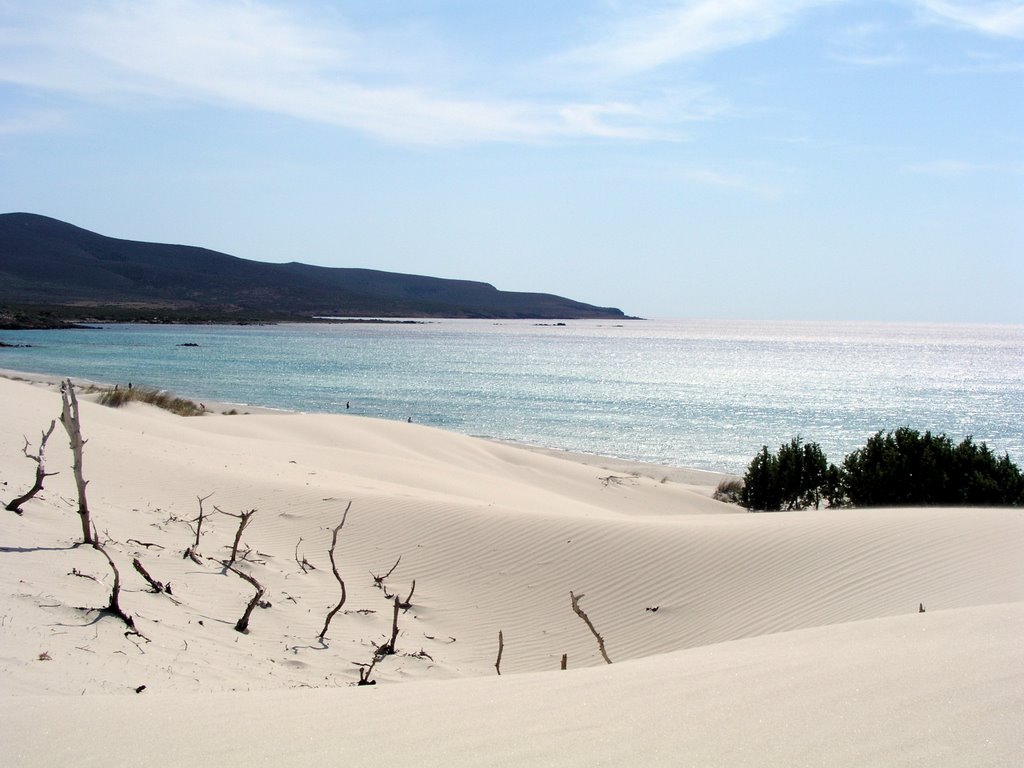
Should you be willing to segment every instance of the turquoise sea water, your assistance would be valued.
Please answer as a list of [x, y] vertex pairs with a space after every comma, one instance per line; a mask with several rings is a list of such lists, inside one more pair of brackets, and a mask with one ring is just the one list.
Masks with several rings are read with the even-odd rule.
[[32, 347], [0, 349], [0, 367], [110, 382], [148, 384], [194, 398], [314, 412], [345, 412], [413, 421], [469, 434], [672, 465], [740, 472], [763, 443], [773, 447], [797, 434], [820, 443], [835, 462], [877, 430], [907, 425], [944, 432], [957, 440], [969, 434], [1020, 463], [1024, 458], [1024, 327], [841, 323], [692, 321], [568, 321], [565, 326], [538, 325], [531, 321], [443, 321], [412, 325], [106, 326], [96, 330], [0, 332], [0, 341]]

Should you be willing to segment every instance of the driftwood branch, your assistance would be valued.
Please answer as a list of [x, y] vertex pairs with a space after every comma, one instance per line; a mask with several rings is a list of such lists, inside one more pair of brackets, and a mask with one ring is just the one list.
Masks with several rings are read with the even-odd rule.
[[141, 575], [150, 586], [152, 592], [157, 593], [161, 593], [172, 594], [170, 583], [164, 584], [158, 581], [151, 576], [138, 558], [133, 558], [133, 566], [137, 572]]
[[88, 545], [94, 545], [96, 541], [86, 498], [86, 481], [83, 474], [83, 447], [86, 441], [82, 438], [80, 425], [79, 408], [74, 386], [69, 378], [61, 383], [62, 411], [59, 419], [68, 434], [73, 457], [72, 467], [78, 494], [78, 513], [81, 519], [83, 542]]
[[375, 655], [371, 662], [368, 666], [360, 666], [359, 673], [359, 682], [356, 684], [359, 686], [376, 685], [376, 681], [370, 679], [370, 676], [377, 662], [379, 657]]
[[347, 596], [345, 584], [338, 571], [335, 559], [335, 551], [338, 534], [343, 527], [347, 519], [347, 515], [351, 507], [352, 503], [350, 500], [343, 514], [342, 520], [333, 530], [331, 546], [329, 550], [329, 557], [333, 574], [340, 586], [341, 592], [341, 597], [337, 605], [327, 614], [324, 625], [318, 637], [322, 643], [332, 619], [345, 603]]
[[221, 561], [222, 565], [228, 570], [234, 573], [247, 582], [255, 589], [255, 594], [248, 604], [243, 614], [236, 624], [234, 628], [237, 632], [248, 634], [249, 621], [252, 613], [255, 608], [260, 602], [265, 592], [265, 587], [256, 579], [252, 576], [243, 572], [227, 561]]
[[612, 663], [606, 652], [604, 640], [593, 624], [588, 616], [579, 605], [579, 601], [586, 595], [576, 595], [570, 590], [571, 603], [573, 611], [583, 620], [597, 641], [599, 650], [603, 658], [608, 665]]
[[396, 642], [398, 634], [398, 616], [400, 608], [400, 600], [396, 595], [394, 599], [393, 624], [391, 637], [389, 641], [378, 648], [377, 652], [377, 656], [392, 655], [396, 653]]
[[[198, 549], [202, 530], [202, 526], [205, 518], [203, 503], [213, 495], [213, 493], [203, 497], [197, 497], [199, 509], [198, 515], [195, 520], [188, 523], [193, 530], [195, 535], [193, 544], [186, 549], [183, 556], [189, 558], [198, 565], [202, 565]], [[192, 522], [196, 523], [193, 528]]]
[[257, 510], [254, 509], [236, 514], [227, 513], [215, 506], [213, 507], [216, 511], [239, 520], [239, 524], [235, 534], [230, 557], [228, 561], [229, 566], [233, 566], [238, 557], [238, 550], [243, 532], [250, 522]]
[[45, 478], [59, 473], [46, 473], [45, 468], [45, 448], [48, 440], [55, 428], [56, 420], [51, 420], [49, 429], [42, 433], [38, 451], [35, 455], [29, 453], [29, 443], [26, 437], [23, 452], [25, 456], [35, 462], [36, 466], [35, 479], [33, 486], [24, 494], [12, 500], [6, 505], [5, 509], [22, 515], [21, 505], [34, 497], [42, 490]]
[[295, 546], [294, 559], [304, 574], [311, 570], [315, 570], [315, 566], [308, 561], [304, 555], [303, 555], [300, 561], [298, 549], [303, 540], [300, 536]]
[[392, 567], [385, 574], [381, 575], [371, 574], [374, 581], [374, 586], [383, 590], [384, 588], [384, 582], [395, 570], [399, 564], [401, 559], [401, 554]]
[[408, 595], [404, 600], [399, 603], [400, 608], [404, 611], [407, 611], [411, 606], [411, 600], [415, 590], [416, 586], [416, 582], [415, 578], [412, 582], [410, 591]]
[[495, 666], [498, 676], [502, 675], [500, 668], [504, 647], [503, 632], [499, 629], [498, 638], [498, 648]]
[[105, 557], [113, 573], [113, 581], [108, 605], [101, 611], [122, 620], [131, 633], [144, 637], [135, 626], [134, 619], [122, 609], [119, 602], [120, 588], [120, 574], [113, 560], [100, 542], [94, 530], [92, 534], [93, 542], [91, 546]]

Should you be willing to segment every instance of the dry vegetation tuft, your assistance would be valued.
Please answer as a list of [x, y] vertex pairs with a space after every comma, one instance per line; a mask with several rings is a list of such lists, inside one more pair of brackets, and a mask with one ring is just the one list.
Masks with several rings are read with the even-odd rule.
[[193, 401], [174, 396], [167, 392], [146, 387], [136, 387], [129, 389], [118, 388], [103, 390], [99, 397], [99, 403], [109, 407], [120, 407], [129, 402], [135, 401], [154, 405], [181, 416], [200, 416], [205, 414], [205, 409]]

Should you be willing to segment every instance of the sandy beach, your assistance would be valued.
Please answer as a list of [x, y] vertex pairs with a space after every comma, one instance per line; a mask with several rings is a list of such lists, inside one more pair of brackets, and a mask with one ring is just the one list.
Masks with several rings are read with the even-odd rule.
[[[46, 489], [18, 514], [3, 511], [0, 569], [0, 725], [8, 765], [308, 766], [312, 765], [803, 766], [1018, 766], [1024, 757], [1024, 512], [1018, 509], [883, 509], [751, 514], [711, 498], [720, 476], [504, 445], [413, 424], [341, 415], [258, 413], [182, 418], [140, 403], [110, 410], [83, 396], [84, 474], [95, 525], [121, 575], [123, 606], [142, 636], [99, 610], [108, 602], [112, 573], [100, 552], [82, 546], [68, 440], [59, 422], [46, 448]], [[5, 504], [32, 485], [34, 448], [62, 404], [54, 382], [0, 379], [0, 500]], [[244, 635], [234, 628], [254, 589], [219, 563], [228, 556], [242, 512], [257, 510], [241, 537], [239, 567], [267, 589]], [[332, 533], [351, 503], [334, 555], [347, 597], [322, 642], [317, 636], [341, 594], [328, 557]], [[399, 612], [395, 650], [372, 667], [373, 687], [355, 685], [394, 628], [393, 598], [410, 603]], [[604, 639], [610, 666], [570, 601], [571, 590]], [[153, 593], [131, 564], [135, 558], [172, 593]], [[182, 555], [193, 542], [201, 497], [205, 516], [195, 560]]]

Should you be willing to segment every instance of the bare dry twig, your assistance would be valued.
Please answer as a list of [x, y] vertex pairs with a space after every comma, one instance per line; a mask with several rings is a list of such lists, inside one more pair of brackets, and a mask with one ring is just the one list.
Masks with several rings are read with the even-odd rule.
[[351, 507], [352, 503], [350, 500], [343, 514], [342, 520], [333, 530], [331, 546], [329, 552], [329, 557], [333, 574], [340, 586], [341, 590], [341, 598], [337, 605], [330, 611], [326, 617], [324, 625], [318, 637], [322, 643], [332, 619], [345, 603], [347, 596], [345, 584], [338, 571], [335, 559], [335, 550], [339, 531], [342, 529], [347, 519], [347, 515]]
[[225, 512], [214, 505], [214, 509], [221, 514], [238, 519], [239, 523], [232, 546], [231, 553], [228, 563], [233, 566], [238, 557], [238, 549], [240, 544], [242, 533], [249, 524], [253, 516], [257, 510], [255, 509], [234, 514]]
[[584, 621], [597, 641], [599, 650], [603, 658], [608, 665], [612, 663], [606, 652], [604, 640], [587, 615], [579, 605], [579, 601], [586, 595], [576, 595], [570, 590], [571, 603], [573, 611]]
[[[193, 544], [185, 550], [183, 557], [187, 557], [198, 565], [203, 565], [198, 550], [202, 528], [205, 517], [203, 506], [204, 501], [210, 498], [214, 494], [212, 493], [202, 497], [197, 497], [199, 509], [198, 517], [193, 521], [196, 523], [193, 529], [195, 536]], [[192, 528], [192, 522], [188, 523]]]

